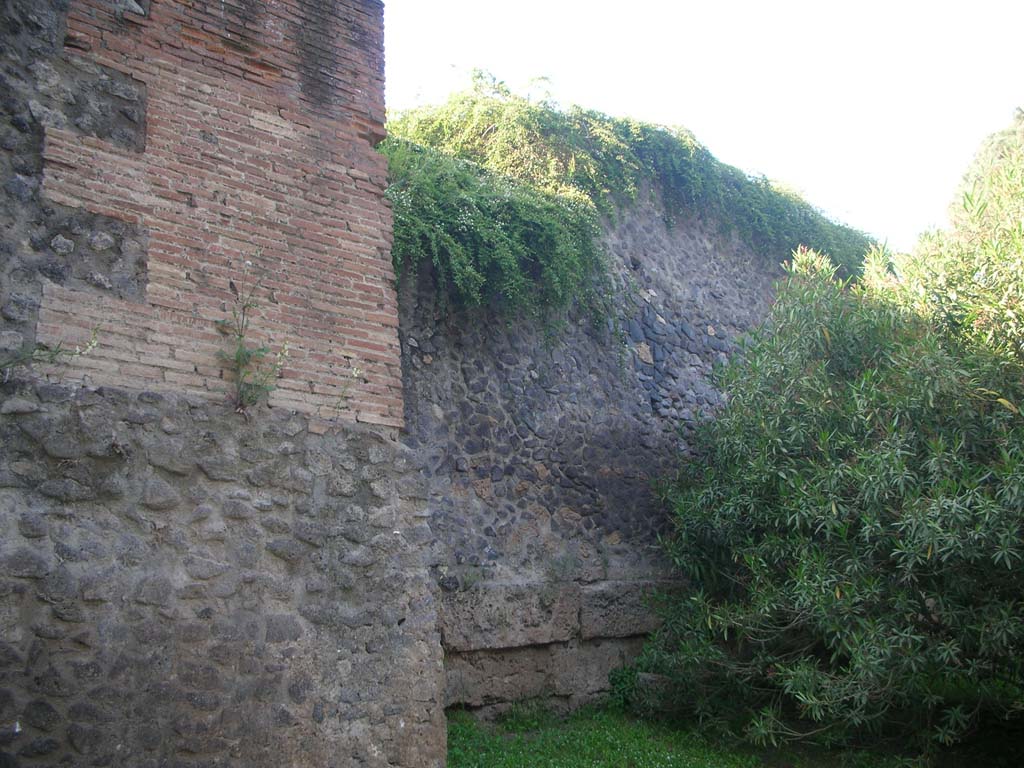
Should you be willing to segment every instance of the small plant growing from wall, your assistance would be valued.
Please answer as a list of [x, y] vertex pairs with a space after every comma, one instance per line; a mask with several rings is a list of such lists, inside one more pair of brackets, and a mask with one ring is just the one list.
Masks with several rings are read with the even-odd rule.
[[[233, 375], [233, 387], [228, 396], [238, 413], [244, 413], [250, 408], [266, 400], [274, 389], [288, 357], [288, 346], [286, 342], [274, 356], [268, 346], [253, 344], [249, 338], [253, 313], [260, 307], [256, 296], [262, 285], [263, 275], [259, 274], [247, 286], [244, 278], [240, 289], [233, 281], [229, 281], [229, 288], [234, 297], [230, 310], [230, 316], [217, 322], [217, 329], [231, 340], [231, 350], [219, 353], [219, 358]], [[248, 272], [252, 265], [247, 261], [244, 277], [248, 278]]]
[[345, 408], [350, 396], [352, 385], [355, 383], [365, 383], [364, 375], [364, 371], [354, 364], [349, 370], [349, 379], [343, 382], [338, 388], [336, 397], [333, 403], [329, 407], [322, 404], [317, 407], [317, 415], [322, 418], [330, 418], [328, 414], [328, 408], [336, 413]]
[[88, 342], [83, 346], [76, 345], [72, 347], [67, 345], [62, 341], [51, 347], [43, 344], [38, 344], [33, 347], [27, 347], [17, 352], [10, 358], [0, 361], [0, 372], [2, 372], [2, 381], [6, 383], [17, 368], [29, 367], [35, 364], [54, 365], [65, 364], [92, 351], [98, 345], [98, 330], [94, 328]]

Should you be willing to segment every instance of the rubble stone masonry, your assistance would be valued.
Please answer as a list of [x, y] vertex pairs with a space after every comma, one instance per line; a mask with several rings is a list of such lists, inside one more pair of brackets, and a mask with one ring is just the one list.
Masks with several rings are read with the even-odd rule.
[[[445, 705], [495, 715], [526, 698], [566, 711], [606, 695], [609, 672], [634, 658], [652, 627], [651, 592], [677, 586], [656, 544], [667, 523], [652, 483], [671, 473], [697, 425], [722, 403], [710, 375], [762, 316], [771, 298], [771, 263], [695, 210], [668, 217], [653, 189], [603, 229], [616, 300], [605, 320], [571, 316], [555, 335], [539, 323], [473, 311], [451, 314], [440, 300], [428, 270], [405, 276], [396, 299], [385, 161], [373, 148], [383, 135], [383, 25], [381, 0], [6, 0], [0, 7], [0, 362], [42, 343], [71, 350], [95, 337], [96, 349], [52, 366], [7, 367], [0, 382], [0, 767], [53, 765], [146, 768], [435, 768], [445, 764]], [[254, 307], [247, 343], [290, 352], [266, 404], [237, 414], [231, 406], [230, 339], [217, 329], [251, 290]]]
[[[396, 437], [403, 413], [385, 162], [373, 149], [383, 133], [382, 6], [374, 0], [8, 0], [0, 8], [0, 355], [6, 362], [40, 342], [69, 349], [97, 338], [90, 353], [46, 368], [5, 367], [0, 385], [0, 766], [430, 768], [444, 763], [443, 673], [430, 531], [420, 473]], [[232, 382], [220, 355], [231, 347], [216, 325], [256, 285], [250, 343], [291, 353], [266, 406], [236, 414], [225, 398]]]

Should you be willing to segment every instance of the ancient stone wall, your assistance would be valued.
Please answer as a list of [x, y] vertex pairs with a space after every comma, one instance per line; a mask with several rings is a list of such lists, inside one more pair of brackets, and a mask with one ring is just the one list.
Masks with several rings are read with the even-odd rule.
[[[654, 540], [665, 524], [650, 483], [671, 470], [694, 424], [719, 403], [708, 374], [767, 307], [772, 268], [713, 223], [684, 215], [670, 227], [655, 197], [645, 194], [604, 232], [618, 289], [615, 311], [599, 324], [577, 318], [553, 332], [523, 318], [445, 314], [426, 273], [404, 284], [400, 318], [389, 261], [390, 213], [383, 198], [386, 168], [373, 146], [383, 133], [381, 5], [375, 0], [8, 0], [3, 7], [0, 85], [0, 362], [41, 342], [71, 350], [95, 335], [95, 350], [45, 366], [6, 368], [0, 390], [0, 765], [215, 766], [434, 766], [444, 763], [444, 704], [495, 712], [527, 697], [571, 708], [603, 694], [609, 671], [633, 657], [654, 623], [645, 598], [669, 577]], [[218, 324], [257, 281], [250, 340], [291, 354], [266, 406], [239, 415], [226, 401], [232, 378]]]
[[737, 337], [755, 325], [768, 306], [776, 261], [754, 253], [712, 222], [683, 217], [670, 226], [657, 200], [643, 194], [637, 204], [606, 225], [605, 240], [619, 289], [613, 314], [599, 325], [583, 318], [553, 332], [521, 318], [478, 314], [447, 316], [437, 304], [429, 274], [402, 286], [400, 303], [407, 432], [404, 438], [429, 476], [431, 526], [443, 547], [433, 572], [442, 592], [441, 629], [447, 676], [446, 701], [494, 713], [523, 698], [539, 698], [568, 709], [592, 700], [608, 689], [608, 672], [632, 658], [655, 623], [647, 601], [652, 590], [671, 585], [655, 539], [666, 524], [651, 483], [671, 473], [695, 424], [720, 402], [711, 380], [712, 365], [725, 360]]
[[393, 437], [361, 426], [322, 431], [306, 417], [276, 409], [250, 421], [203, 398], [121, 390], [7, 383], [0, 398], [0, 660], [0, 765], [147, 766], [401, 766], [409, 768], [442, 765], [445, 741], [436, 606], [422, 554], [432, 535], [421, 517], [425, 495], [415, 467]]
[[[445, 739], [435, 583], [425, 568], [432, 542], [419, 470], [396, 439], [402, 415], [395, 298], [389, 260], [390, 215], [382, 197], [386, 165], [372, 148], [383, 132], [382, 13], [373, 0], [7, 0], [0, 21], [0, 361], [9, 362], [38, 341], [71, 350], [95, 333], [98, 345], [87, 355], [32, 368], [4, 364], [0, 384], [0, 766], [368, 766], [414, 768], [443, 765]], [[269, 403], [241, 415], [227, 402], [230, 374], [218, 354], [230, 348], [215, 327], [262, 271], [249, 344], [289, 345], [291, 353]]]

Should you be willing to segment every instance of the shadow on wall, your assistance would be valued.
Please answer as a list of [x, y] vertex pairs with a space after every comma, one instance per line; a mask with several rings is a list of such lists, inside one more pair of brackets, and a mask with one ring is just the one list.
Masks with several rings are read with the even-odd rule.
[[[650, 614], [640, 595], [668, 572], [655, 540], [667, 523], [651, 485], [674, 468], [694, 426], [721, 402], [710, 375], [767, 308], [775, 273], [736, 238], [719, 234], [714, 224], [680, 220], [670, 229], [656, 200], [625, 211], [604, 235], [618, 292], [612, 314], [602, 325], [574, 317], [552, 334], [539, 324], [480, 311], [448, 314], [440, 304], [429, 272], [404, 277], [399, 292], [407, 446], [413, 448], [427, 478], [431, 527], [437, 535], [433, 573], [443, 591], [441, 622], [449, 678], [447, 701], [497, 711], [521, 696], [552, 696], [556, 704], [575, 707], [607, 689], [607, 671], [638, 648], [637, 636], [650, 629]], [[624, 633], [605, 622], [588, 629], [580, 626], [580, 601], [613, 590], [632, 596], [619, 605], [634, 627]]]

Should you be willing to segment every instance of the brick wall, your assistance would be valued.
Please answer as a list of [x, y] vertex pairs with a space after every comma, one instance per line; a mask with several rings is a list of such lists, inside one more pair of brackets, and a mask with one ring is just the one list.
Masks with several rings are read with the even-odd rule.
[[80, 285], [44, 284], [36, 338], [45, 343], [81, 344], [96, 331], [97, 348], [60, 373], [65, 380], [79, 376], [87, 383], [175, 390], [219, 398], [230, 389], [231, 374], [218, 355], [231, 347], [216, 323], [229, 317], [236, 293], [258, 284], [251, 343], [266, 343], [274, 354], [287, 344], [289, 355], [269, 403], [319, 416], [401, 427], [402, 405], [396, 305], [389, 254], [391, 217], [383, 197], [387, 162], [372, 149], [383, 135], [382, 8], [376, 0], [150, 0], [142, 16], [111, 0], [71, 0], [64, 52], [128, 78], [144, 97], [144, 133], [135, 144], [91, 135], [74, 126], [46, 125], [42, 195], [52, 203], [122, 221], [145, 233], [146, 284], [136, 300]]

